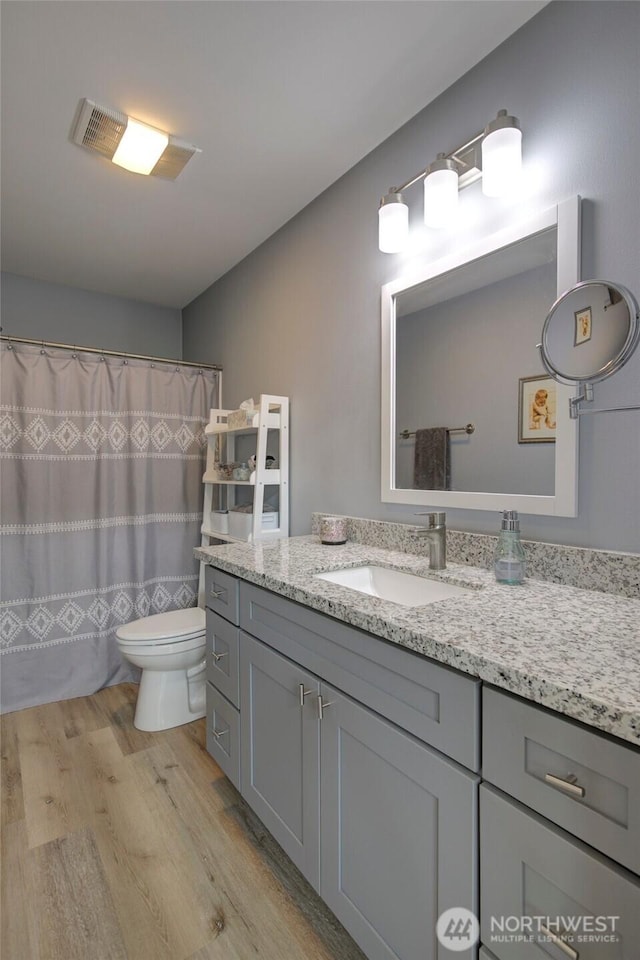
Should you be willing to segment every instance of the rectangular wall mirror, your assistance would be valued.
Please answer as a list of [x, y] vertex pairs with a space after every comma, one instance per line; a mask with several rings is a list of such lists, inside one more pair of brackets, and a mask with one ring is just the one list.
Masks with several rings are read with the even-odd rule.
[[518, 225], [502, 231], [382, 287], [382, 502], [487, 510], [516, 509], [528, 514], [574, 516], [577, 512], [577, 422], [569, 417], [569, 399], [573, 390], [550, 379], [544, 371], [538, 348], [544, 320], [556, 298], [580, 279], [580, 201], [577, 196]]

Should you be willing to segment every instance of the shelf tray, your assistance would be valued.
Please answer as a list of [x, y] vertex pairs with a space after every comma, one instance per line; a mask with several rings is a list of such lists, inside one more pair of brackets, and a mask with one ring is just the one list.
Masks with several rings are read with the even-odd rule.
[[[232, 485], [255, 486], [255, 471], [251, 479], [246, 481], [234, 480], [223, 480], [206, 473], [203, 475], [202, 482], [223, 485]], [[265, 474], [264, 486], [280, 485], [280, 470], [267, 470]]]
[[[208, 424], [205, 428], [205, 435], [210, 436], [214, 435], [227, 434], [239, 435], [255, 433], [262, 421], [261, 417], [257, 416], [255, 425], [229, 429], [226, 423]], [[280, 429], [280, 413], [269, 413], [265, 415], [267, 429]]]

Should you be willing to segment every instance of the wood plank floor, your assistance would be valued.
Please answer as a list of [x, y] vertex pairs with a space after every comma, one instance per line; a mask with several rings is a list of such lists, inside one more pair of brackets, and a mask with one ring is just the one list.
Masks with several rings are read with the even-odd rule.
[[205, 750], [205, 720], [155, 734], [139, 732], [132, 726], [137, 686], [124, 683], [87, 697], [25, 710], [2, 716], [2, 873], [1, 960], [339, 960], [365, 960], [360, 951], [260, 823]]

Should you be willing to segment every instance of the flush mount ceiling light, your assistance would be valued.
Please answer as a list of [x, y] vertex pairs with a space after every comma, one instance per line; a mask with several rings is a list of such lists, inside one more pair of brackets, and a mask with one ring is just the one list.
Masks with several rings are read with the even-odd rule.
[[506, 110], [500, 110], [496, 118], [471, 139], [448, 154], [439, 153], [435, 161], [419, 173], [399, 186], [391, 188], [379, 203], [379, 248], [382, 252], [393, 253], [401, 252], [408, 239], [408, 209], [402, 193], [419, 181], [424, 181], [424, 218], [426, 226], [438, 228], [445, 226], [452, 221], [457, 207], [459, 191], [482, 179], [483, 194], [493, 197], [502, 196], [512, 191], [519, 181], [521, 173], [521, 131], [518, 119], [508, 115]]
[[202, 151], [193, 145], [109, 107], [101, 106], [87, 99], [82, 99], [71, 138], [73, 142], [101, 155], [132, 172], [174, 180], [194, 154]]

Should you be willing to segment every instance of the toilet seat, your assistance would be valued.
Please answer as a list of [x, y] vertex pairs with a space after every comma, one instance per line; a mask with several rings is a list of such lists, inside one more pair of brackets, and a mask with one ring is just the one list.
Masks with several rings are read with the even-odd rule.
[[153, 615], [123, 625], [116, 630], [117, 640], [123, 647], [137, 645], [161, 646], [180, 643], [182, 649], [189, 649], [197, 644], [188, 641], [202, 641], [206, 627], [205, 611], [201, 608], [181, 609]]

